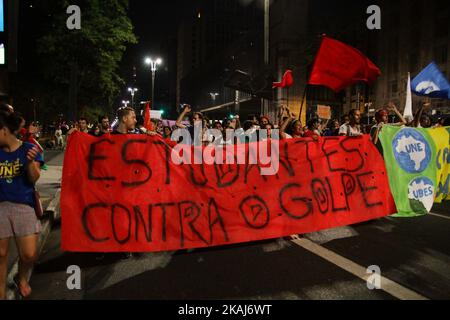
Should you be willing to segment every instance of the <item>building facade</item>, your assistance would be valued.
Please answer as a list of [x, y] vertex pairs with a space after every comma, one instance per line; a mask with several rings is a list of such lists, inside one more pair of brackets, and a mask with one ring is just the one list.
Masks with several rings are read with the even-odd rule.
[[[416, 0], [410, 1], [401, 0], [397, 1], [384, 1], [380, 3], [383, 20], [382, 27], [377, 44], [378, 48], [378, 61], [383, 74], [377, 81], [374, 93], [376, 105], [381, 106], [392, 100], [403, 110], [406, 99], [407, 76], [409, 72], [413, 78], [431, 62], [435, 61], [446, 77], [450, 79], [450, 5], [449, 1], [435, 0], [425, 2]], [[432, 99], [432, 114], [450, 114], [450, 100]], [[413, 95], [413, 113], [420, 106], [425, 98]]]
[[[351, 1], [271, 0], [269, 11], [269, 42], [264, 42], [264, 0], [246, 1], [247, 7], [242, 6], [243, 1], [214, 1], [208, 1], [208, 7], [202, 1], [190, 17], [180, 24], [178, 39], [178, 61], [177, 92], [178, 102], [183, 102], [181, 97], [198, 105], [200, 109], [209, 110], [208, 106], [219, 106], [232, 102], [238, 90], [240, 96], [249, 95], [251, 101], [240, 105], [239, 111], [269, 114], [274, 120], [278, 106], [287, 104], [298, 115], [301, 111], [303, 122], [316, 115], [317, 105], [331, 105], [333, 118], [340, 118], [352, 108], [359, 108], [365, 116], [364, 121], [370, 122], [375, 110], [393, 100], [402, 112], [405, 104], [407, 76], [409, 71], [412, 78], [434, 59], [446, 76], [450, 77], [450, 24], [449, 1], [434, 0], [424, 3], [419, 0], [377, 1]], [[383, 73], [374, 84], [359, 83], [338, 93], [324, 87], [306, 85], [323, 33], [358, 49], [376, 64]], [[268, 85], [272, 80], [279, 80], [287, 69], [293, 70], [295, 84], [288, 90], [284, 89], [269, 90]], [[381, 30], [368, 30], [367, 21], [371, 14], [366, 11], [373, 3], [381, 8]], [[449, 101], [433, 99], [433, 114], [449, 113]], [[265, 45], [269, 46], [269, 64], [263, 60]], [[414, 110], [421, 104], [422, 98], [413, 97]], [[219, 93], [212, 101], [209, 93]], [[268, 103], [260, 102], [264, 98]]]

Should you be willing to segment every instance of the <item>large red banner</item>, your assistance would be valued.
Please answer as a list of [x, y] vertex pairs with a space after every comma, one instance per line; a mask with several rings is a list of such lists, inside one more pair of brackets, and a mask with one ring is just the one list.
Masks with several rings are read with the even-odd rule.
[[[260, 240], [316, 231], [361, 222], [395, 213], [396, 209], [389, 187], [384, 161], [367, 136], [359, 137], [339, 137], [321, 138], [317, 141], [298, 139], [281, 141], [279, 145], [279, 161], [279, 169], [276, 175], [266, 176], [261, 174], [261, 165], [255, 164], [216, 164], [175, 164], [171, 159], [172, 149], [163, 139], [142, 135], [108, 135], [98, 138], [76, 132], [70, 138], [64, 161], [61, 201], [62, 223], [62, 248], [67, 251], [86, 252], [92, 251], [107, 252], [119, 251], [142, 252], [172, 250], [220, 245]], [[262, 143], [235, 145], [238, 154], [245, 153], [247, 160], [251, 155], [251, 147]]]

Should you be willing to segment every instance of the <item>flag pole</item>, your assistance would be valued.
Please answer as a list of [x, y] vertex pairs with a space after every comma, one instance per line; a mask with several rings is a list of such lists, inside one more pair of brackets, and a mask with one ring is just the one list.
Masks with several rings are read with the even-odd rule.
[[[272, 88], [272, 108], [275, 104], [275, 90], [276, 89]], [[276, 107], [278, 107], [278, 103], [277, 102]]]
[[[301, 105], [299, 117], [299, 121], [301, 121], [302, 113], [303, 109], [303, 105], [306, 104], [306, 96], [308, 84], [308, 79], [307, 79], [304, 90]], [[321, 39], [321, 43], [319, 46], [319, 51], [323, 41], [323, 40], [327, 35], [324, 33], [321, 34], [317, 37]], [[317, 54], [314, 60], [313, 65], [314, 65], [316, 58], [317, 60]], [[302, 125], [304, 125], [303, 123]]]
[[287, 87], [287, 106], [289, 109], [289, 87]]
[[[305, 86], [302, 99], [301, 104], [299, 116], [299, 121], [301, 121], [302, 117], [302, 113], [304, 104], [306, 104], [306, 94], [308, 85], [306, 82]], [[303, 123], [302, 125], [304, 125]]]

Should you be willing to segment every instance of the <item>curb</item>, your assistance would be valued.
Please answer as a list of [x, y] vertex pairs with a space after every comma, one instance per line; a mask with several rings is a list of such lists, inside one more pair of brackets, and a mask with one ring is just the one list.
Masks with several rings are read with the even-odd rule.
[[[54, 221], [60, 217], [60, 209], [59, 211], [61, 189], [59, 188], [56, 192], [53, 198], [49, 204], [44, 212], [46, 216], [45, 220], [41, 220], [42, 225], [42, 229], [38, 241], [38, 257], [40, 256], [52, 227]], [[16, 292], [13, 282], [14, 277], [18, 271], [18, 266], [19, 258], [18, 256], [10, 271], [8, 272], [6, 284], [7, 284], [6, 293], [6, 300], [15, 300], [18, 298]], [[33, 270], [31, 270], [28, 280], [32, 277]]]

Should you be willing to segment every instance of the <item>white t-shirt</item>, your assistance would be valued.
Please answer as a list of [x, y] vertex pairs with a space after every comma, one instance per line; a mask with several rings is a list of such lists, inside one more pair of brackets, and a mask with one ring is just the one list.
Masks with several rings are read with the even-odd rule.
[[360, 127], [358, 125], [354, 128], [348, 124], [344, 124], [340, 127], [339, 131], [339, 135], [354, 136], [358, 136], [362, 135]]

